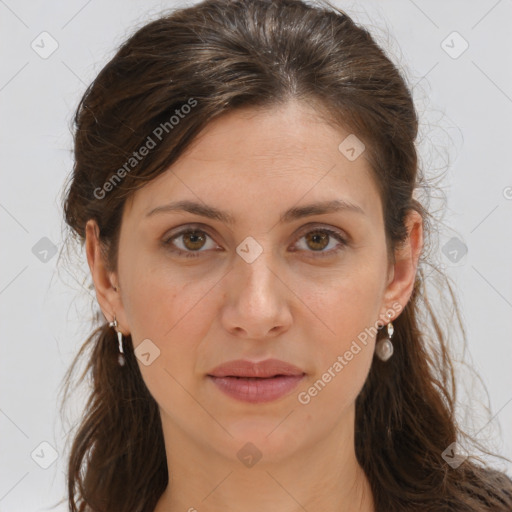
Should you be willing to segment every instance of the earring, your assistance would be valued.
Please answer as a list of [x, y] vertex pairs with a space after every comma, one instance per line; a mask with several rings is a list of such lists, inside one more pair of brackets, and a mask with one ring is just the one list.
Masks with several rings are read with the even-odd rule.
[[117, 325], [118, 325], [114, 314], [114, 319], [113, 321], [109, 323], [109, 326], [114, 328], [116, 330], [118, 339], [119, 349], [120, 354], [118, 356], [118, 361], [120, 366], [124, 366], [125, 362], [123, 344], [123, 340], [122, 333], [117, 329]]
[[387, 361], [393, 354], [394, 349], [391, 340], [391, 338], [394, 332], [394, 328], [392, 322], [387, 323], [387, 337], [382, 339], [377, 342], [375, 350], [376, 355], [383, 361]]

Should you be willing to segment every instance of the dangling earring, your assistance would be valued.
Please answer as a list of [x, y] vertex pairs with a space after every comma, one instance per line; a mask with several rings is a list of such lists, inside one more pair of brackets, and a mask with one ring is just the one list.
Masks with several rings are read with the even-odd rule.
[[387, 361], [393, 354], [394, 349], [391, 340], [391, 338], [394, 332], [394, 328], [392, 322], [387, 323], [387, 337], [382, 339], [377, 342], [375, 350], [376, 355], [383, 361]]
[[123, 339], [122, 334], [117, 328], [117, 324], [118, 326], [116, 319], [114, 314], [114, 320], [108, 324], [110, 327], [114, 327], [117, 333], [119, 347], [119, 351], [120, 353], [118, 356], [118, 361], [120, 366], [124, 366], [125, 362], [123, 346]]

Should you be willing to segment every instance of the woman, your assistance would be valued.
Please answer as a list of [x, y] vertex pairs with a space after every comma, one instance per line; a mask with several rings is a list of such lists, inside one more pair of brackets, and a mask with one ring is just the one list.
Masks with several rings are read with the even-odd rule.
[[87, 90], [75, 114], [75, 166], [65, 202], [65, 220], [83, 243], [104, 321], [81, 348], [93, 347], [88, 366], [93, 386], [85, 417], [74, 438], [68, 468], [69, 505], [72, 511], [314, 511], [512, 511], [512, 483], [506, 475], [482, 466], [456, 442], [466, 438], [454, 419], [455, 385], [444, 333], [426, 298], [422, 257], [428, 234], [429, 214], [414, 194], [421, 184], [415, 145], [418, 122], [411, 95], [399, 71], [365, 30], [334, 6], [314, 7], [296, 0], [210, 0], [172, 13], [141, 28], [124, 44]]

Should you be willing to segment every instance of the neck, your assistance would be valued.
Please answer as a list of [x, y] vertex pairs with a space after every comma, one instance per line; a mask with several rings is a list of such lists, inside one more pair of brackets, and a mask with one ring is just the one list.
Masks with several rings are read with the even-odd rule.
[[310, 446], [295, 451], [289, 456], [276, 460], [263, 457], [251, 467], [245, 467], [236, 456], [229, 459], [221, 455], [208, 445], [195, 443], [183, 432], [162, 415], [169, 472], [170, 483], [161, 497], [154, 512], [210, 511], [243, 510], [247, 512], [259, 512], [264, 509], [279, 512], [300, 512], [318, 510], [325, 512], [374, 512], [373, 496], [367, 477], [358, 463], [355, 455], [353, 433], [353, 422], [342, 422], [347, 428], [336, 428], [330, 435], [314, 441]]

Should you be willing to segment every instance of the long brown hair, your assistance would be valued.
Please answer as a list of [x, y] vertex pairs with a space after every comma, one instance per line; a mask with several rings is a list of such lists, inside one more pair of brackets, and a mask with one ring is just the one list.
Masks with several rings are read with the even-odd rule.
[[[382, 200], [389, 255], [408, 236], [403, 220], [411, 208], [423, 216], [426, 242], [434, 219], [426, 206], [415, 198], [414, 189], [428, 191], [427, 180], [420, 169], [415, 143], [418, 130], [418, 116], [404, 77], [366, 30], [356, 24], [345, 12], [329, 3], [313, 5], [297, 0], [208, 0], [161, 17], [137, 30], [119, 49], [82, 96], [74, 118], [74, 168], [65, 196], [64, 215], [75, 241], [83, 245], [87, 220], [95, 218], [109, 269], [115, 272], [121, 218], [126, 197], [168, 169], [212, 119], [240, 107], [268, 108], [295, 99], [313, 105], [326, 121], [357, 135], [362, 140]], [[455, 374], [447, 339], [448, 329], [427, 298], [427, 283], [441, 278], [445, 296], [452, 300], [455, 317], [465, 334], [451, 281], [427, 260], [428, 250], [423, 251], [412, 297], [395, 322], [394, 356], [385, 363], [375, 357], [366, 382], [356, 402], [356, 455], [370, 482], [377, 511], [510, 511], [512, 507], [512, 483], [505, 474], [489, 468], [473, 453], [456, 468], [446, 462], [442, 454], [453, 442], [466, 440], [486, 451], [459, 428], [455, 415], [456, 393]], [[151, 512], [167, 485], [169, 474], [158, 406], [144, 384], [129, 335], [125, 340], [126, 366], [118, 366], [116, 332], [98, 315], [98, 325], [80, 350], [66, 376], [65, 402], [76, 363], [89, 351], [87, 364], [78, 382], [89, 376], [91, 389], [84, 416], [72, 438], [67, 477], [70, 511]], [[143, 157], [138, 152], [143, 145], [151, 148]]]

